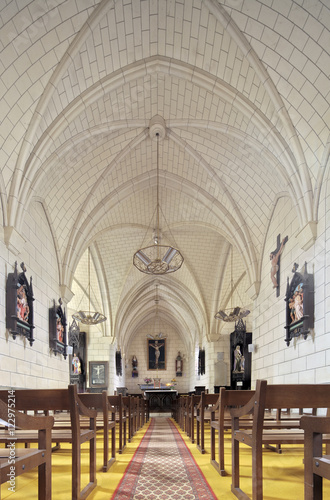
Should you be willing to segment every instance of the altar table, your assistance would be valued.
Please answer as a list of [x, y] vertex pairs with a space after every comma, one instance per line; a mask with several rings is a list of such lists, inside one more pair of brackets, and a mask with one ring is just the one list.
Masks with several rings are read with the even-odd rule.
[[149, 412], [170, 412], [172, 407], [173, 402], [177, 396], [177, 391], [169, 389], [148, 389], [150, 390], [145, 390], [144, 394], [145, 398], [149, 401]]

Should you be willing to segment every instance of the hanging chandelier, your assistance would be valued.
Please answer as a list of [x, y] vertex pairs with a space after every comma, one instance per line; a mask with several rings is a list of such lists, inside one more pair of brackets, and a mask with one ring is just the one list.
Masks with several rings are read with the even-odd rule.
[[226, 309], [218, 311], [214, 317], [217, 319], [222, 320], [226, 322], [235, 322], [247, 316], [250, 312], [248, 309], [237, 307], [233, 308], [235, 309]]
[[81, 310], [71, 316], [73, 319], [87, 325], [96, 325], [106, 321], [107, 318], [100, 312], [95, 312], [91, 311], [91, 293], [90, 270], [90, 249], [88, 246], [88, 297], [89, 307], [88, 311], [83, 311]]
[[[161, 117], [157, 116], [152, 119], [149, 129], [151, 138], [156, 139], [157, 147], [157, 194], [156, 217], [156, 228], [154, 232], [154, 244], [140, 249], [133, 255], [133, 265], [140, 271], [146, 274], [155, 275], [159, 275], [168, 274], [177, 271], [182, 266], [184, 259], [179, 250], [174, 247], [161, 244], [160, 226], [159, 221], [160, 214], [159, 191], [159, 143], [161, 136], [165, 137], [165, 128], [164, 121]], [[162, 214], [165, 220], [165, 217], [163, 213]]]
[[[227, 322], [234, 322], [238, 321], [247, 316], [251, 311], [244, 307], [237, 306], [229, 308], [220, 310], [215, 314], [214, 318], [220, 320]], [[231, 301], [232, 299], [233, 293], [235, 289], [233, 285], [233, 271], [232, 267], [233, 263], [233, 249], [232, 247], [231, 256]], [[238, 290], [237, 291], [238, 295], [239, 295]], [[240, 297], [239, 297], [240, 301], [241, 301]]]

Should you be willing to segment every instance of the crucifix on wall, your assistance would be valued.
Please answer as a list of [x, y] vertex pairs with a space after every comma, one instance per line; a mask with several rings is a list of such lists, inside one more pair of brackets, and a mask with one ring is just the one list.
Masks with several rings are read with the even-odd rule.
[[278, 297], [280, 294], [280, 257], [283, 250], [285, 243], [289, 240], [287, 235], [280, 244], [280, 234], [277, 237], [277, 246], [274, 251], [270, 253], [271, 269], [271, 278], [273, 286], [276, 290], [276, 296]]

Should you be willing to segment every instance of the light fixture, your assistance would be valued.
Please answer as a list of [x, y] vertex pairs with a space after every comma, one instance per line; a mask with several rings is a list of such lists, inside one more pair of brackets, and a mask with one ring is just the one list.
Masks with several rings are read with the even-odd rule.
[[233, 310], [231, 309], [226, 309], [218, 311], [215, 316], [216, 319], [222, 320], [226, 322], [233, 322], [243, 318], [247, 316], [250, 312], [248, 309], [237, 307], [236, 306]]
[[87, 325], [96, 325], [106, 321], [107, 318], [100, 312], [91, 312], [90, 308], [91, 298], [91, 293], [90, 270], [90, 249], [88, 246], [88, 295], [89, 307], [88, 311], [83, 311], [81, 310], [71, 316], [73, 319]]
[[[220, 310], [215, 314], [214, 318], [227, 322], [234, 322], [238, 321], [247, 316], [251, 312], [247, 308], [241, 307], [235, 306], [237, 307], [233, 307], [226, 309]], [[232, 246], [231, 255], [231, 302], [233, 295], [235, 289], [233, 285], [233, 272], [232, 268], [233, 262], [233, 248]], [[238, 295], [239, 295], [238, 290], [237, 291]], [[240, 301], [241, 301], [240, 297], [239, 297]]]
[[75, 346], [78, 348], [80, 344], [80, 330], [79, 326], [76, 321], [77, 320], [73, 318], [73, 320], [70, 326], [69, 327], [69, 340], [68, 344], [71, 346]]
[[[174, 247], [160, 244], [161, 238], [159, 222], [160, 211], [159, 194], [159, 144], [160, 138], [165, 136], [165, 128], [164, 121], [161, 117], [157, 116], [151, 121], [150, 132], [151, 139], [156, 139], [157, 147], [157, 194], [156, 217], [156, 227], [153, 238], [154, 244], [140, 249], [133, 255], [133, 265], [140, 271], [146, 274], [155, 275], [159, 275], [168, 274], [177, 271], [182, 266], [184, 259], [179, 250]], [[165, 220], [165, 217], [163, 213], [162, 214]]]

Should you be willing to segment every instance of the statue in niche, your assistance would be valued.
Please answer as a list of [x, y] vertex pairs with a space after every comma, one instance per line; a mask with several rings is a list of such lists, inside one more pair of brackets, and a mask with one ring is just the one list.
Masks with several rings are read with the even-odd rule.
[[74, 375], [79, 375], [82, 373], [81, 362], [79, 357], [77, 356], [79, 355], [74, 355], [72, 359], [72, 371]]
[[235, 349], [234, 354], [234, 366], [233, 373], [244, 373], [244, 369], [245, 359], [241, 352], [241, 349], [239, 344], [238, 344]]
[[176, 359], [176, 376], [182, 376], [183, 366], [183, 361], [180, 352], [178, 352], [178, 355]]
[[138, 361], [136, 355], [133, 355], [132, 360], [132, 377], [134, 378], [138, 377], [138, 370], [137, 365], [138, 367]]

